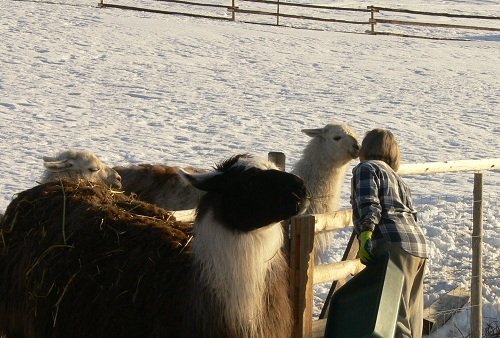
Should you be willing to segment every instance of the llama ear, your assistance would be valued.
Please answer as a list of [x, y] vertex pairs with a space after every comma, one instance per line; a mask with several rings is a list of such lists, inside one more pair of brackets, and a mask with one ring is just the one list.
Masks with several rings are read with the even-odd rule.
[[67, 161], [68, 160], [58, 161], [45, 161], [45, 157], [44, 160], [44, 167], [52, 171], [57, 172], [62, 171], [73, 166], [73, 164], [72, 163]]
[[60, 160], [55, 157], [53, 157], [43, 156], [43, 161], [46, 162], [56, 162]]
[[220, 187], [222, 177], [222, 173], [214, 172], [197, 174], [195, 173], [189, 173], [179, 167], [178, 173], [182, 180], [193, 186], [198, 189], [205, 191], [210, 191], [219, 190], [216, 188]]
[[323, 134], [323, 128], [318, 128], [316, 129], [302, 129], [301, 131], [307, 135], [313, 138], [316, 137], [321, 137]]

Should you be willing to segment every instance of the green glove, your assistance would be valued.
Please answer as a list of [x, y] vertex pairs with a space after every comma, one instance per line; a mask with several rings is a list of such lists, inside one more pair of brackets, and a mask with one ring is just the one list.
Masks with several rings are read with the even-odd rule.
[[360, 244], [359, 253], [358, 253], [361, 263], [365, 265], [368, 265], [374, 262], [374, 257], [372, 253], [373, 244], [371, 240], [372, 236], [372, 231], [362, 231], [359, 236]]

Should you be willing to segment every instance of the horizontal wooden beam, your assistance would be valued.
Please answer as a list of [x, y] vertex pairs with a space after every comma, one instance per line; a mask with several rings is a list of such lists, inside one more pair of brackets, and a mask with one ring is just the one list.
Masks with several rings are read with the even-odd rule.
[[433, 303], [428, 308], [424, 309], [424, 320], [423, 333], [427, 335], [433, 332], [438, 328], [442, 326], [470, 300], [470, 290], [463, 287], [458, 287], [443, 295]]
[[439, 12], [431, 12], [411, 10], [382, 7], [374, 6], [367, 6], [368, 9], [372, 9], [377, 12], [384, 11], [394, 12], [401, 13], [405, 13], [422, 15], [433, 16], [440, 16], [458, 18], [481, 19], [492, 20], [496, 20], [500, 19], [500, 17], [496, 16], [469, 15], [462, 14], [458, 14]]
[[316, 17], [301, 15], [286, 14], [284, 13], [271, 12], [256, 10], [247, 10], [239, 8], [234, 10], [235, 13], [249, 14], [270, 16], [287, 18], [300, 19], [315, 21], [329, 22], [336, 23], [342, 23], [355, 24], [366, 25], [370, 23], [369, 21], [357, 21], [347, 20], [333, 19]]
[[348, 227], [352, 226], [352, 209], [343, 209], [334, 212], [321, 214], [313, 214], [315, 221], [315, 233], [326, 231], [330, 231]]
[[195, 6], [205, 7], [220, 8], [231, 9], [232, 7], [233, 6], [226, 5], [212, 4], [206, 3], [194, 2], [182, 0], [156, 0], [154, 1], [162, 2], [166, 2], [177, 3]]
[[416, 175], [440, 173], [459, 172], [475, 172], [487, 170], [500, 170], [500, 158], [489, 158], [491, 159], [475, 160], [462, 160], [439, 162], [418, 163], [408, 164], [402, 164], [397, 172], [401, 175]]
[[349, 260], [341, 261], [329, 264], [322, 264], [314, 266], [313, 284], [317, 284], [321, 283], [341, 280], [346, 278], [351, 275], [355, 275], [364, 269], [365, 265], [362, 264], [359, 259]]
[[194, 222], [194, 221], [196, 214], [196, 209], [188, 209], [186, 210], [182, 210], [172, 211], [173, 216], [175, 217], [177, 221], [190, 222]]
[[482, 27], [465, 25], [447, 24], [436, 23], [422, 22], [410, 21], [400, 20], [378, 19], [374, 19], [370, 21], [375, 24], [383, 23], [387, 24], [402, 25], [416, 26], [439, 27], [445, 28], [464, 29], [477, 30], [496, 31], [500, 31], [500, 28], [490, 27]]
[[309, 8], [320, 9], [326, 9], [342, 11], [361, 12], [370, 12], [372, 11], [368, 9], [354, 8], [338, 7], [322, 5], [307, 4], [295, 3], [286, 2], [282, 1], [268, 0], [241, 0], [239, 1], [246, 2], [263, 3], [268, 4], [284, 6], [297, 7]]
[[232, 19], [230, 18], [213, 16], [207, 15], [195, 14], [180, 12], [169, 11], [153, 9], [144, 8], [138, 7], [128, 6], [113, 4], [104, 3], [100, 3], [98, 7], [105, 8], [113, 8], [127, 10], [132, 10], [146, 12], [150, 13], [165, 14], [178, 15], [191, 17], [202, 18], [213, 19], [220, 20], [229, 21]]

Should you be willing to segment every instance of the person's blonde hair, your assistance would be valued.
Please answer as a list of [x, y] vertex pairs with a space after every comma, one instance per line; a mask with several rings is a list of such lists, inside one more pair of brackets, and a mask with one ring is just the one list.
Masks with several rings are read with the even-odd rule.
[[395, 171], [399, 170], [400, 160], [400, 152], [398, 144], [392, 132], [385, 129], [377, 128], [366, 133], [361, 145], [359, 153], [359, 160], [380, 160], [386, 163]]

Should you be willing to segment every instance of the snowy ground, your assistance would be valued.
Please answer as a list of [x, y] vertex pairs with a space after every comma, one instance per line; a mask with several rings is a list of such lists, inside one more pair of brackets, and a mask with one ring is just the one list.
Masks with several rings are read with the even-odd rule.
[[[308, 139], [299, 129], [321, 127], [335, 118], [348, 123], [361, 135], [373, 127], [387, 127], [397, 135], [403, 152], [403, 161], [408, 163], [500, 157], [500, 36], [486, 32], [453, 32], [454, 36], [473, 41], [443, 41], [341, 33], [337, 27], [326, 30], [305, 30], [97, 8], [95, 0], [66, 1], [65, 5], [42, 2], [0, 0], [0, 205], [0, 212], [6, 208], [13, 195], [36, 184], [42, 170], [42, 157], [71, 147], [91, 149], [111, 165], [146, 162], [208, 167], [233, 154], [246, 152], [265, 157], [268, 151], [283, 151], [287, 157], [287, 169], [293, 167]], [[424, 301], [428, 304], [456, 286], [470, 286], [473, 173], [408, 177], [431, 249]], [[500, 320], [500, 216], [499, 212], [500, 176], [497, 171], [486, 173], [484, 180], [484, 321]], [[407, 1], [383, 4], [418, 10], [433, 8], [437, 11], [500, 16], [500, 6], [497, 1]], [[466, 337], [470, 327], [470, 311], [464, 311], [431, 337]], [[327, 257], [333, 261], [340, 260], [349, 232], [340, 232]], [[328, 291], [328, 286], [316, 286], [315, 304], [319, 308]], [[366, 3], [353, 1], [332, 3], [337, 6], [366, 8]], [[342, 206], [348, 208], [349, 173], [345, 181]]]

